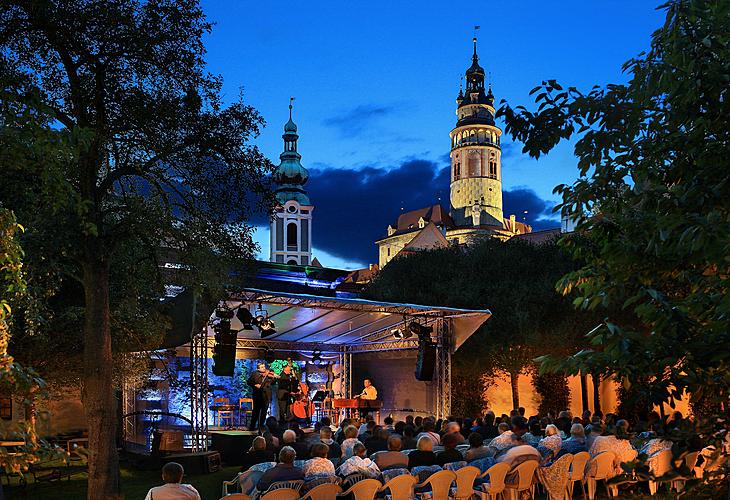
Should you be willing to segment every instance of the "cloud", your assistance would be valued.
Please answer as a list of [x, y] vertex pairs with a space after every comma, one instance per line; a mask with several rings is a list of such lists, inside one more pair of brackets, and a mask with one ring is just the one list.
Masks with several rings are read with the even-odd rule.
[[[390, 169], [371, 167], [357, 169], [314, 169], [310, 171], [310, 178], [306, 188], [315, 207], [313, 214], [313, 242], [314, 246], [344, 261], [366, 263], [377, 262], [377, 250], [374, 241], [385, 236], [387, 225], [395, 223], [401, 211], [408, 211], [439, 203], [448, 209], [450, 174], [448, 166], [428, 160], [408, 158]], [[542, 199], [532, 190], [524, 186], [503, 193], [504, 212], [506, 216], [513, 213], [537, 230], [560, 226], [557, 220], [550, 220], [553, 202]]]
[[338, 115], [325, 119], [322, 123], [326, 126], [336, 129], [342, 137], [349, 138], [360, 136], [382, 118], [394, 114], [398, 108], [396, 105], [382, 105], [366, 104], [364, 105], [359, 105]]

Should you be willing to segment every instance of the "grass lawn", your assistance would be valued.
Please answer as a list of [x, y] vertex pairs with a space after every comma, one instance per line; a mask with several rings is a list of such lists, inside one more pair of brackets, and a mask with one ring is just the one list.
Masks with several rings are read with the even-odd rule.
[[[29, 484], [25, 487], [19, 486], [15, 478], [10, 488], [3, 484], [6, 499], [80, 500], [85, 500], [87, 495], [86, 474], [77, 474], [69, 481], [65, 479], [58, 481], [32, 484], [32, 475], [28, 477]], [[162, 484], [159, 471], [143, 471], [122, 467], [121, 472], [121, 481], [122, 489], [126, 498], [143, 500], [148, 490], [152, 487]], [[203, 500], [216, 500], [220, 499], [222, 481], [233, 479], [240, 467], [226, 467], [218, 473], [193, 476], [185, 476], [184, 482], [191, 484], [198, 490]]]

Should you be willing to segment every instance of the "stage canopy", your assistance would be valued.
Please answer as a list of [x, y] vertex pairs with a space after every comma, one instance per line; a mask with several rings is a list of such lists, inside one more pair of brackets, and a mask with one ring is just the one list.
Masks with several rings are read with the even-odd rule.
[[250, 288], [231, 294], [226, 304], [229, 308], [247, 307], [254, 316], [262, 312], [275, 323], [275, 333], [262, 338], [259, 329], [245, 330], [237, 318], [232, 319], [231, 327], [238, 331], [238, 344], [240, 348], [255, 348], [268, 347], [276, 349], [317, 350], [323, 352], [361, 352], [418, 348], [418, 338], [400, 339], [394, 338], [392, 331], [397, 328], [405, 329], [410, 322], [415, 321], [422, 325], [434, 327], [434, 338], [439, 335], [439, 330], [445, 327], [449, 330], [451, 352], [459, 348], [491, 315], [490, 310], [471, 310], [373, 301], [355, 298], [327, 297], [314, 295], [274, 292]]

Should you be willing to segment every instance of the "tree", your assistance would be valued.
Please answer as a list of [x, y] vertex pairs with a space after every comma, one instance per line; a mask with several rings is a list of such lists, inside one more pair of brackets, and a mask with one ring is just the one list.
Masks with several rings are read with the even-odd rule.
[[667, 13], [665, 25], [653, 34], [650, 52], [623, 65], [632, 77], [627, 84], [596, 87], [586, 94], [572, 87], [565, 90], [552, 79], [533, 90], [539, 105], [537, 113], [503, 104], [499, 113], [506, 118], [507, 132], [524, 142], [524, 151], [536, 157], [551, 150], [560, 140], [579, 135], [575, 146], [580, 176], [574, 184], [557, 186], [556, 190], [564, 198], [559, 208], [567, 215], [579, 219], [578, 230], [586, 235], [583, 242], [564, 240], [565, 247], [585, 264], [561, 281], [561, 289], [578, 291], [577, 306], [587, 309], [615, 306], [634, 313], [641, 325], [612, 322], [590, 334], [591, 343], [603, 349], [583, 351], [563, 364], [573, 370], [583, 368], [605, 375], [616, 373], [628, 384], [647, 376], [651, 381], [644, 389], [653, 403], [671, 402], [687, 393], [693, 399], [710, 399], [721, 405], [730, 398], [730, 350], [715, 348], [730, 341], [730, 305], [727, 274], [730, 243], [730, 171], [726, 166], [730, 145], [730, 104], [727, 99], [730, 11], [728, 2], [677, 0], [663, 5]]
[[[0, 30], [3, 149], [0, 166], [3, 172], [2, 199], [17, 212], [19, 219], [34, 231], [24, 239], [35, 274], [43, 305], [57, 305], [70, 325], [82, 322], [83, 363], [82, 398], [89, 428], [90, 449], [88, 498], [111, 498], [119, 495], [119, 473], [115, 442], [116, 421], [112, 379], [114, 347], [134, 339], [141, 323], [150, 319], [152, 299], [161, 296], [165, 282], [159, 267], [168, 259], [162, 248], [173, 250], [180, 270], [178, 285], [219, 287], [229, 279], [228, 270], [242, 259], [251, 258], [255, 249], [248, 217], [255, 208], [266, 208], [271, 199], [264, 175], [272, 166], [249, 141], [264, 123], [256, 111], [239, 100], [227, 106], [221, 101], [221, 78], [205, 72], [203, 37], [211, 28], [196, 0], [113, 0], [105, 2], [56, 0], [38, 2], [1, 0]], [[26, 315], [39, 331], [53, 328], [43, 323], [44, 306], [39, 306], [40, 316]], [[56, 292], [72, 289], [74, 281], [78, 294]], [[140, 281], [138, 271], [151, 281]], [[51, 304], [56, 297], [67, 303]]]
[[564, 240], [564, 247], [584, 263], [560, 282], [560, 289], [577, 293], [576, 305], [585, 309], [613, 308], [630, 312], [637, 323], [611, 317], [603, 327], [589, 332], [591, 347], [565, 359], [545, 358], [543, 368], [590, 372], [603, 376], [618, 375], [625, 388], [651, 404], [670, 403], [687, 394], [691, 403], [702, 401], [713, 407], [715, 429], [704, 429], [702, 437], [712, 440], [725, 437], [730, 393], [730, 350], [721, 346], [730, 345], [730, 298], [728, 264], [730, 260], [730, 103], [727, 95], [730, 54], [730, 3], [710, 0], [675, 0], [665, 3], [666, 21], [652, 36], [651, 51], [627, 62], [623, 68], [630, 76], [628, 83], [597, 87], [586, 93], [550, 80], [535, 88], [537, 111], [502, 104], [499, 114], [505, 118], [507, 132], [524, 143], [523, 151], [537, 158], [565, 139], [574, 138], [580, 178], [571, 185], [560, 185], [554, 190], [564, 198], [558, 209], [579, 221], [577, 229], [586, 235], [583, 241]]
[[[514, 408], [519, 407], [518, 376], [533, 371], [535, 357], [541, 355], [560, 352], [580, 342], [575, 337], [576, 316], [586, 316], [572, 310], [570, 301], [555, 291], [554, 287], [558, 278], [573, 268], [570, 258], [553, 243], [533, 245], [518, 239], [512, 239], [506, 242], [486, 237], [466, 249], [456, 247], [420, 252], [395, 259], [384, 268], [366, 292], [367, 296], [375, 299], [478, 309], [488, 308], [493, 315], [458, 351], [455, 360], [455, 373], [458, 378], [462, 366], [468, 366], [472, 360], [478, 361], [482, 374], [490, 374], [495, 371], [503, 371], [510, 375]], [[473, 392], [452, 394], [456, 404], [460, 405], [458, 398], [473, 398]], [[474, 378], [472, 370], [465, 370], [469, 377]], [[463, 402], [463, 407], [470, 407], [468, 402]]]

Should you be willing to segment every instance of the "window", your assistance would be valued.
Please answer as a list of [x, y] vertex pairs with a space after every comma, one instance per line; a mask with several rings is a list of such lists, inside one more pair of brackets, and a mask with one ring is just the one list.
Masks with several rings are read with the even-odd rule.
[[457, 161], [454, 165], [454, 179], [457, 180], [459, 179], [461, 174], [460, 169], [460, 163], [457, 159]]
[[7, 420], [12, 420], [12, 398], [0, 398], [0, 419]]
[[296, 250], [298, 243], [298, 232], [296, 223], [290, 222], [287, 226], [287, 249], [291, 250], [292, 249]]

